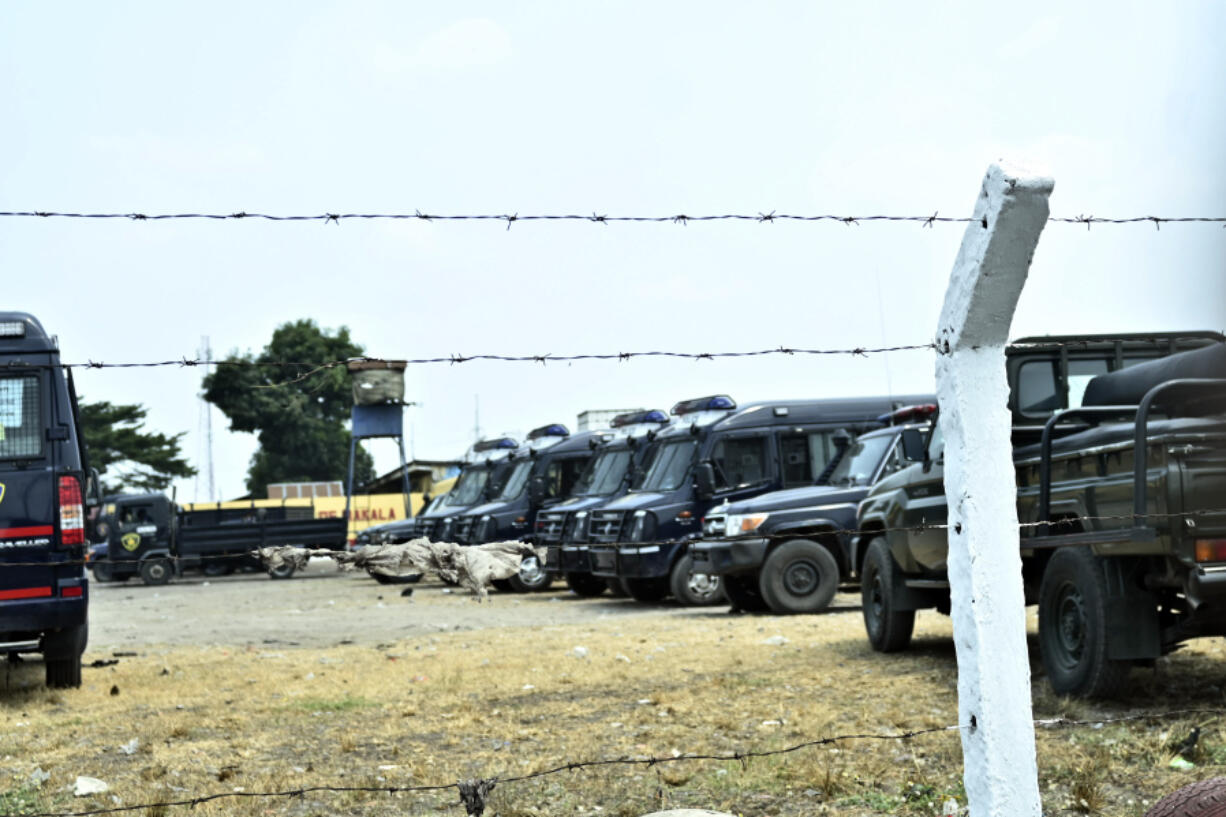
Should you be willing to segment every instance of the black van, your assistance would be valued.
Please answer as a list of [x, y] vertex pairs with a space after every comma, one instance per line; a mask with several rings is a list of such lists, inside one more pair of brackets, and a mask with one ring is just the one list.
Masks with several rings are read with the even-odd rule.
[[87, 460], [80, 431], [78, 407], [70, 371], [62, 367], [56, 342], [33, 316], [18, 312], [0, 312], [0, 653], [42, 652], [45, 660], [47, 686], [78, 687], [81, 682], [80, 658], [87, 640], [88, 583], [85, 573]]

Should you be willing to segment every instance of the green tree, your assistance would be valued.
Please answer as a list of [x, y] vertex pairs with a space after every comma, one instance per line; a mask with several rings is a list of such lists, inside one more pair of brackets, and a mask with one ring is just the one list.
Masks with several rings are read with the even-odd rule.
[[[312, 320], [306, 319], [280, 325], [260, 355], [231, 353], [204, 381], [205, 399], [217, 406], [229, 418], [231, 430], [258, 434], [260, 447], [251, 459], [246, 488], [254, 495], [264, 494], [269, 483], [308, 481], [344, 480], [347, 475], [350, 435], [345, 426], [352, 404], [352, 383], [345, 366], [320, 367], [324, 364], [362, 355], [364, 349], [351, 341], [348, 328], [342, 326], [334, 335], [322, 329]], [[359, 446], [354, 477], [358, 485], [374, 477], [373, 459]]]
[[148, 410], [139, 404], [113, 404], [108, 401], [90, 403], [82, 400], [80, 404], [80, 420], [91, 466], [97, 469], [103, 478], [105, 493], [121, 491], [149, 492], [166, 490], [173, 479], [193, 476], [196, 472], [180, 454], [180, 442], [185, 433], [170, 435], [143, 430]]

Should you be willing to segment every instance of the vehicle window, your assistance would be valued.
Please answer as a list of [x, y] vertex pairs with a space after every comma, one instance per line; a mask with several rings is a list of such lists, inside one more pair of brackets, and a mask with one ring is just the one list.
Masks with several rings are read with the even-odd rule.
[[591, 459], [587, 457], [569, 457], [569, 458], [553, 460], [546, 469], [545, 480], [547, 498], [559, 498], [569, 496], [574, 488], [585, 467]]
[[621, 487], [631, 463], [633, 453], [627, 449], [600, 452], [591, 460], [575, 486], [575, 494], [585, 496], [602, 496], [614, 493]]
[[0, 378], [0, 458], [24, 458], [37, 457], [42, 453], [43, 425], [41, 413], [40, 381], [37, 375], [30, 374]]
[[886, 454], [892, 453], [897, 437], [893, 435], [863, 438], [853, 442], [846, 453], [832, 472], [828, 480], [829, 484], [839, 486], [862, 486], [870, 484]]
[[690, 438], [662, 444], [656, 450], [649, 465], [634, 487], [635, 490], [654, 491], [669, 491], [680, 487], [688, 477], [693, 463], [697, 442]]
[[814, 485], [829, 463], [836, 450], [830, 432], [812, 432], [801, 434], [789, 433], [780, 436], [780, 447], [783, 470], [783, 482], [785, 487], [805, 485]]
[[515, 464], [502, 487], [496, 499], [500, 501], [508, 501], [516, 498], [521, 494], [529, 479], [533, 464], [532, 460], [524, 460]]
[[474, 504], [483, 493], [490, 472], [488, 468], [481, 468], [477, 469], [464, 469], [451, 492], [447, 495], [446, 504], [456, 506]]
[[760, 436], [739, 438], [723, 438], [718, 441], [713, 452], [711, 460], [715, 471], [717, 490], [726, 489], [755, 484], [764, 481], [767, 475], [767, 438]]
[[153, 524], [153, 516], [152, 505], [127, 505], [120, 511], [119, 522], [120, 526], [135, 526], [140, 525]]
[[[1017, 406], [1023, 414], [1031, 415], [1050, 414], [1061, 409], [1080, 407], [1088, 384], [1092, 378], [1110, 371], [1110, 362], [1105, 357], [1094, 359], [1070, 359], [1068, 365], [1068, 405], [1063, 405], [1058, 385], [1059, 360], [1033, 360], [1024, 362], [1019, 368], [1017, 386]], [[1125, 361], [1125, 366], [1140, 361]]]

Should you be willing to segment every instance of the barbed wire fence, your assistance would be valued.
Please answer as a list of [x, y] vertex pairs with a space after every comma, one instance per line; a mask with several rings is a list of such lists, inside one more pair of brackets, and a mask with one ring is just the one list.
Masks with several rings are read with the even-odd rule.
[[[158, 813], [171, 808], [192, 808], [207, 803], [224, 800], [279, 799], [300, 799], [312, 794], [437, 794], [454, 790], [468, 817], [483, 817], [490, 794], [499, 786], [504, 787], [555, 776], [608, 767], [640, 767], [653, 768], [668, 764], [704, 762], [739, 763], [745, 769], [754, 760], [784, 756], [808, 750], [854, 741], [900, 742], [937, 734], [955, 732], [975, 727], [970, 725], [951, 724], [892, 732], [863, 732], [813, 738], [777, 749], [742, 749], [729, 752], [692, 752], [667, 755], [606, 758], [563, 762], [535, 771], [505, 777], [467, 778], [449, 782], [407, 786], [345, 786], [319, 784], [272, 791], [235, 791], [201, 793], [176, 799], [71, 811], [24, 812], [14, 817], [88, 817], [144, 811]], [[1089, 719], [1059, 717], [1035, 719], [1033, 725], [1042, 729], [1088, 728], [1099, 729], [1107, 725], [1149, 721], [1184, 720], [1191, 718], [1214, 718], [1226, 716], [1226, 709], [1199, 707]]]
[[[654, 223], [685, 225], [691, 223], [718, 222], [818, 222], [839, 223], [850, 226], [872, 223], [917, 223], [924, 227], [932, 227], [936, 224], [967, 224], [976, 220], [970, 217], [941, 216], [938, 210], [929, 215], [896, 215], [880, 214], [856, 215], [779, 213], [775, 211], [750, 213], [646, 215], [624, 215], [564, 213], [528, 214], [508, 213], [458, 214], [438, 214], [419, 211], [395, 213], [361, 213], [277, 214], [242, 211], [219, 213], [68, 212], [59, 211], [16, 210], [0, 212], [0, 218], [20, 218], [155, 221], [190, 220], [222, 221], [259, 220], [274, 222], [317, 222], [337, 224], [343, 221], [386, 220], [432, 222], [504, 222], [508, 230], [516, 222], [586, 222], [605, 225], [619, 223], [639, 224]], [[1048, 218], [1049, 223], [1084, 225], [1088, 229], [1094, 225], [1152, 224], [1158, 230], [1164, 224], [1194, 223], [1226, 225], [1226, 216], [1158, 216], [1154, 215], [1115, 217], [1079, 215]]]

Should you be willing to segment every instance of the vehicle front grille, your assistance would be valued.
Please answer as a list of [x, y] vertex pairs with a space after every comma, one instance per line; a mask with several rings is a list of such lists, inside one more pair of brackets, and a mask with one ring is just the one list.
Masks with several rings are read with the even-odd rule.
[[424, 519], [417, 522], [415, 533], [417, 537], [424, 537], [430, 540], [434, 535], [438, 526], [438, 520], [432, 519]]
[[536, 537], [539, 544], [556, 543], [561, 541], [567, 515], [563, 512], [542, 512], [537, 515]]
[[470, 541], [476, 518], [471, 516], [462, 517], [456, 522], [454, 539], [457, 544], [464, 544]]
[[623, 513], [619, 511], [597, 511], [592, 514], [589, 539], [593, 542], [600, 543], [616, 543], [620, 537], [623, 519]]

